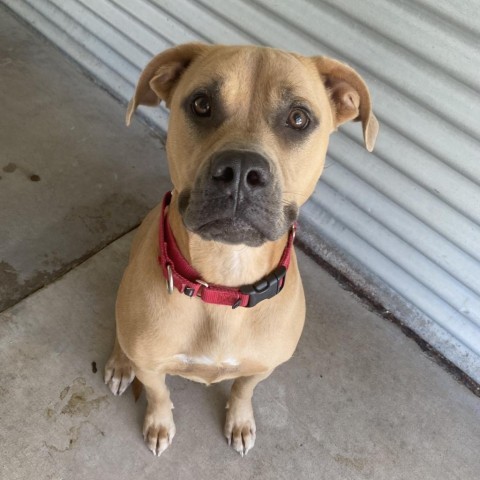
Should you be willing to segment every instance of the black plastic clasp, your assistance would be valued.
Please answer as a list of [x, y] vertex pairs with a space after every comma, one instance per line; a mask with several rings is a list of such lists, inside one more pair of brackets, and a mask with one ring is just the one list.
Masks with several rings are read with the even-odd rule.
[[186, 286], [184, 289], [183, 293], [189, 297], [192, 298], [195, 292], [194, 288], [188, 287]]
[[249, 295], [249, 301], [246, 307], [253, 307], [263, 300], [271, 298], [279, 293], [282, 289], [285, 283], [285, 277], [287, 270], [284, 266], [279, 266], [270, 274], [252, 285], [246, 285], [239, 288], [241, 292]]

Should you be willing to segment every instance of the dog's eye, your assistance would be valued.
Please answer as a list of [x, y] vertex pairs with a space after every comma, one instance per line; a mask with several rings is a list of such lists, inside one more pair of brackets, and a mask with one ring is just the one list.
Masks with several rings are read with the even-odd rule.
[[191, 105], [192, 111], [194, 114], [200, 117], [209, 117], [211, 114], [211, 110], [210, 101], [209, 97], [205, 94], [200, 94], [194, 98]]
[[296, 130], [302, 130], [306, 128], [310, 123], [310, 119], [306, 111], [302, 109], [298, 108], [294, 108], [290, 113], [287, 120], [286, 126], [290, 127]]

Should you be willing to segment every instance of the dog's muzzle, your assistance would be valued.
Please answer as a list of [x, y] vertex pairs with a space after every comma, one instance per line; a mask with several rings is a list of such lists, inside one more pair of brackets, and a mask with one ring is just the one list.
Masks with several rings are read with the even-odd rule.
[[282, 201], [282, 193], [272, 162], [258, 152], [243, 150], [224, 150], [213, 155], [198, 173], [193, 188], [180, 192], [179, 207], [186, 227], [206, 239], [233, 244], [244, 244], [257, 247], [268, 240], [276, 240], [286, 233], [297, 217], [298, 209], [295, 204], [284, 205]]

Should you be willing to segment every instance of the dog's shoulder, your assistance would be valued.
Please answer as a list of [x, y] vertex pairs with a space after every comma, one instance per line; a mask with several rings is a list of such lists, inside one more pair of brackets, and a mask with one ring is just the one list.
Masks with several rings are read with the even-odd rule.
[[137, 259], [140, 254], [148, 254], [148, 252], [152, 252], [157, 250], [158, 231], [161, 212], [161, 204], [159, 204], [149, 212], [138, 228], [133, 239], [130, 254], [129, 261], [132, 262]]

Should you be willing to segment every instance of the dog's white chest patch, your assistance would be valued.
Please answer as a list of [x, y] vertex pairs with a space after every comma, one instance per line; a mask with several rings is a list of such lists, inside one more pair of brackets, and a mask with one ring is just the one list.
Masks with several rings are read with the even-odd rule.
[[177, 360], [185, 364], [190, 365], [202, 365], [211, 366], [215, 365], [232, 366], [238, 366], [239, 362], [235, 358], [231, 357], [225, 358], [220, 360], [216, 360], [210, 357], [206, 356], [189, 356], [185, 354], [178, 354], [173, 357]]

